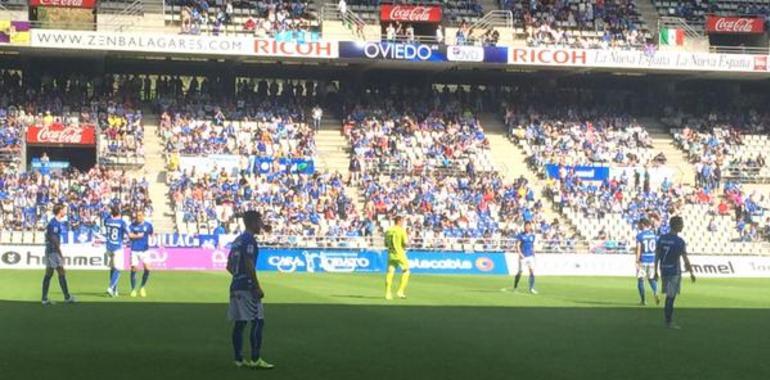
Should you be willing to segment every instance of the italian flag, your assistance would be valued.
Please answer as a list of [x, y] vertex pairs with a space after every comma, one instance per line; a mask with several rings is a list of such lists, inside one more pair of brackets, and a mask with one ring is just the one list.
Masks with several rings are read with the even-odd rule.
[[660, 32], [660, 36], [659, 41], [660, 45], [682, 46], [684, 42], [684, 33], [683, 29], [675, 28], [662, 28]]

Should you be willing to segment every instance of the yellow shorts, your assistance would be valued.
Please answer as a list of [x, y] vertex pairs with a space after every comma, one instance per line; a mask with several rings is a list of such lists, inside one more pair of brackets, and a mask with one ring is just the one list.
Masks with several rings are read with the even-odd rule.
[[408, 260], [406, 256], [399, 256], [401, 257], [395, 256], [389, 256], [388, 260], [388, 264], [389, 268], [391, 266], [399, 268], [403, 271], [409, 270], [409, 265]]

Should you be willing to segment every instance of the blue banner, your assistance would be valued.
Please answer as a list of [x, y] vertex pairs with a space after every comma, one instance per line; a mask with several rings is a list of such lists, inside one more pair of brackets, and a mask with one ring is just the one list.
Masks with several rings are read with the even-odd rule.
[[277, 159], [270, 157], [251, 157], [250, 160], [253, 173], [268, 174], [275, 171], [275, 163], [278, 162], [278, 170], [284, 172], [306, 174], [313, 174], [315, 171], [313, 159], [293, 158], [281, 158]]
[[309, 272], [313, 273], [322, 272], [340, 272], [344, 273], [361, 272], [383, 272], [385, 268], [384, 256], [382, 252], [371, 250], [329, 249], [299, 249], [261, 248], [257, 262], [257, 270], [287, 272]]
[[546, 169], [547, 175], [552, 178], [559, 178], [559, 171], [560, 167], [563, 167], [568, 173], [574, 170], [577, 177], [586, 181], [602, 181], [609, 178], [609, 167], [598, 166], [561, 166], [554, 164], [547, 164]]
[[[387, 268], [387, 253], [381, 250], [329, 249], [261, 248], [257, 265], [257, 270], [287, 272], [371, 272], [384, 273]], [[441, 251], [413, 251], [408, 253], [410, 269], [413, 273], [436, 274], [470, 274], [507, 275], [508, 271], [507, 264], [504, 256], [501, 252], [485, 253], [468, 253]]]
[[339, 54], [340, 58], [362, 58], [386, 60], [396, 60], [418, 62], [447, 62], [446, 49], [445, 45], [432, 45], [416, 43], [386, 42], [359, 42], [339, 41]]

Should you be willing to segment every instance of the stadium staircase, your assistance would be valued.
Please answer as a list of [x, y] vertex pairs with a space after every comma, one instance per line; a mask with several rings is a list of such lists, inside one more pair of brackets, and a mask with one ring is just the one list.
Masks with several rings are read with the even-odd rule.
[[654, 40], [657, 40], [658, 30], [659, 17], [657, 9], [652, 0], [640, 0], [636, 2], [637, 10], [642, 17], [648, 30], [649, 30], [652, 35]]
[[655, 118], [644, 118], [639, 121], [649, 134], [653, 141], [653, 149], [656, 153], [661, 152], [666, 156], [666, 165], [674, 170], [674, 178], [670, 179], [675, 183], [681, 183], [685, 185], [694, 186], [695, 182], [694, 178], [695, 174], [694, 168], [688, 161], [683, 150], [676, 146], [668, 128]]
[[[516, 146], [507, 136], [507, 129], [496, 113], [484, 113], [480, 118], [484, 131], [490, 143], [490, 153], [493, 163], [505, 183], [511, 183], [521, 177], [525, 178], [536, 194], [543, 194], [545, 182], [528, 168], [523, 150]], [[567, 234], [579, 233], [578, 229], [572, 224], [570, 220], [559, 215], [555, 210], [554, 204], [548, 198], [541, 196], [544, 206], [544, 216], [548, 222], [558, 218], [560, 225], [567, 227]], [[580, 243], [576, 248], [578, 252], [585, 249]]]
[[[349, 144], [341, 132], [342, 121], [335, 118], [325, 117], [323, 118], [320, 130], [316, 133], [315, 140], [317, 149], [316, 170], [323, 172], [339, 172], [346, 180], [349, 176], [349, 167], [350, 161]], [[363, 195], [358, 191], [356, 186], [345, 186], [346, 196], [351, 199], [357, 212], [362, 216], [364, 200]]]
[[161, 233], [171, 233], [175, 232], [174, 222], [173, 218], [174, 214], [170, 204], [169, 189], [166, 183], [166, 162], [161, 141], [158, 132], [159, 116], [154, 114], [145, 114], [144, 118], [145, 148], [145, 153], [146, 159], [143, 174], [147, 179], [149, 183], [149, 195], [154, 208], [153, 223], [156, 232]]

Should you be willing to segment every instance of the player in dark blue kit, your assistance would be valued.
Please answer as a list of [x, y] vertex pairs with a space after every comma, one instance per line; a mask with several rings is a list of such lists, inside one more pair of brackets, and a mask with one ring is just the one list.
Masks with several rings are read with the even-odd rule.
[[[255, 211], [248, 211], [243, 214], [245, 231], [234, 240], [228, 257], [227, 270], [232, 276], [230, 288], [230, 300], [228, 314], [229, 319], [235, 323], [232, 333], [232, 342], [236, 366], [257, 369], [271, 369], [275, 367], [261, 358], [262, 335], [264, 326], [264, 314], [262, 302], [264, 294], [256, 274], [256, 263], [258, 255], [258, 246], [254, 236], [262, 229], [261, 215]], [[249, 321], [251, 325], [250, 335], [251, 351], [251, 360], [244, 361], [242, 351], [244, 330]]]
[[679, 294], [681, 287], [681, 269], [680, 258], [684, 261], [685, 271], [689, 272], [693, 283], [696, 279], [694, 273], [692, 272], [691, 265], [686, 252], [686, 242], [677, 234], [683, 230], [683, 218], [676, 216], [671, 218], [669, 224], [670, 232], [660, 237], [657, 244], [655, 264], [655, 279], [662, 275], [663, 285], [663, 292], [666, 295], [664, 312], [666, 327], [674, 329], [681, 329], [678, 325], [674, 324], [672, 319], [673, 315], [675, 298]]
[[651, 230], [651, 223], [643, 218], [639, 223], [639, 227], [641, 231], [637, 234], [636, 241], [636, 254], [637, 286], [641, 300], [641, 305], [646, 305], [645, 288], [644, 281], [646, 276], [655, 299], [656, 304], [660, 304], [660, 298], [657, 292], [657, 281], [655, 277], [654, 265], [656, 253], [657, 235]]
[[148, 281], [150, 272], [149, 269], [149, 257], [148, 253], [149, 247], [149, 238], [154, 232], [152, 224], [144, 220], [144, 213], [141, 211], [137, 211], [133, 222], [128, 229], [128, 236], [131, 244], [131, 260], [130, 258], [131, 271], [130, 276], [131, 290], [130, 297], [136, 297], [136, 272], [139, 265], [141, 264], [144, 270], [139, 294], [142, 298], [147, 296], [145, 287]]
[[53, 207], [54, 218], [48, 224], [46, 228], [45, 240], [46, 244], [44, 261], [46, 266], [45, 274], [42, 286], [42, 304], [47, 305], [52, 303], [48, 297], [50, 283], [54, 270], [58, 273], [58, 278], [60, 286], [65, 298], [65, 303], [75, 303], [75, 298], [69, 293], [65, 270], [63, 266], [64, 261], [61, 249], [61, 234], [65, 229], [65, 219], [67, 211], [66, 205], [58, 204]]
[[106, 292], [112, 297], [118, 297], [118, 292], [117, 288], [120, 275], [120, 271], [115, 260], [115, 256], [122, 257], [119, 253], [122, 253], [124, 239], [127, 233], [127, 224], [121, 217], [121, 213], [118, 207], [111, 208], [111, 215], [104, 222], [104, 233], [106, 241], [106, 250], [105, 255], [107, 259], [107, 264], [110, 268], [110, 273], [109, 286]]
[[526, 222], [524, 226], [524, 232], [520, 233], [517, 238], [518, 266], [518, 270], [514, 280], [514, 292], [517, 288], [525, 266], [528, 268], [529, 274], [529, 292], [533, 294], [539, 294], [535, 289], [535, 272], [534, 274], [535, 260], [534, 248], [535, 240], [535, 235], [532, 230], [532, 226], [531, 222]]

